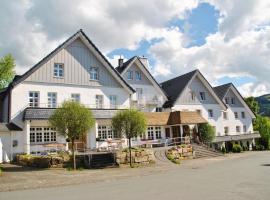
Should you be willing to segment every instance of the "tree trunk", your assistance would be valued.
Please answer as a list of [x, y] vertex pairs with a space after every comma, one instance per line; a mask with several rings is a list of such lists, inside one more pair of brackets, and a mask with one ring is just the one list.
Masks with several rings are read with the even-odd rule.
[[131, 154], [132, 156], [131, 149], [131, 138], [127, 139], [129, 140], [129, 147], [130, 161], [130, 167], [132, 167], [132, 159]]
[[72, 139], [72, 150], [73, 164], [73, 169], [76, 170], [76, 161], [75, 152], [74, 139]]

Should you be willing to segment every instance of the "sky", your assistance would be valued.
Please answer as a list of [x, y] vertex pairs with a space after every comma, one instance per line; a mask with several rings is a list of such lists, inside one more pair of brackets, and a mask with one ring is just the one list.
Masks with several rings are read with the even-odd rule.
[[232, 82], [244, 96], [258, 96], [270, 92], [270, 1], [266, 0], [153, 0], [67, 0], [48, 0], [44, 1], [36, 0], [0, 0], [0, 57], [10, 53], [16, 59], [16, 74], [22, 74], [44, 57], [70, 36], [82, 28], [85, 32], [112, 64], [116, 67], [118, 58], [121, 56], [126, 60], [135, 55], [146, 56], [149, 60], [149, 69], [159, 83], [195, 69], [199, 69], [213, 86]]

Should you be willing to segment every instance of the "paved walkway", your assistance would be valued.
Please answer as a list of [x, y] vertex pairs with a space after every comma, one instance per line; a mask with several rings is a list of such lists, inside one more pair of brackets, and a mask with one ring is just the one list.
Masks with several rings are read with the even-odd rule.
[[[54, 170], [48, 170], [37, 172], [29, 172], [28, 174], [36, 173], [37, 179], [29, 178], [33, 185], [39, 185], [39, 187], [48, 187], [45, 181], [41, 184], [38, 182], [47, 180], [44, 176], [52, 173], [49, 179], [58, 180], [61, 176], [61, 181], [69, 182], [69, 186], [46, 188], [31, 190], [4, 192], [0, 193], [0, 200], [9, 200], [18, 199], [22, 200], [37, 199], [42, 200], [55, 199], [59, 200], [63, 199], [67, 200], [82, 199], [115, 199], [119, 200], [124, 199], [134, 200], [143, 199], [153, 199], [157, 200], [162, 199], [186, 199], [191, 200], [195, 199], [218, 200], [229, 200], [233, 199], [238, 200], [268, 200], [270, 195], [269, 185], [270, 181], [270, 152], [251, 152], [249, 153], [235, 154], [231, 156], [187, 161], [180, 166], [171, 166], [167, 165], [162, 167], [149, 167], [138, 169], [130, 169], [88, 170], [80, 172], [66, 172]], [[17, 175], [21, 182], [28, 184], [27, 177], [21, 177], [22, 173]], [[0, 189], [4, 186], [2, 179], [6, 181], [5, 176], [9, 176], [8, 171], [7, 174], [0, 178]], [[78, 180], [77, 184], [72, 180]], [[12, 172], [16, 174], [21, 172]]]

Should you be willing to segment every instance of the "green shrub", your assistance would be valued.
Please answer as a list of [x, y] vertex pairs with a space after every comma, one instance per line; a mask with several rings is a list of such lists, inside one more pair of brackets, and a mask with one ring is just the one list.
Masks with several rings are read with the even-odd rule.
[[180, 164], [182, 162], [178, 159], [173, 159], [172, 162], [176, 164]]
[[211, 143], [213, 140], [215, 136], [215, 130], [211, 125], [207, 123], [208, 124], [200, 124], [198, 127], [198, 131], [201, 137], [202, 142], [207, 143]]
[[3, 171], [3, 169], [1, 165], [0, 166], [0, 177], [2, 175]]
[[237, 153], [239, 153], [243, 151], [243, 147], [242, 149], [241, 145], [237, 144], [233, 144], [232, 152]]

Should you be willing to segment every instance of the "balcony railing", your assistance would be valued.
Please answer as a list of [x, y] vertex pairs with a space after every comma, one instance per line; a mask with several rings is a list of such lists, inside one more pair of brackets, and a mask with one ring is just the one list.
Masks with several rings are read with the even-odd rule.
[[[127, 109], [130, 107], [126, 105], [120, 105], [104, 104], [98, 104], [100, 105], [92, 104], [83, 104], [86, 108], [95, 109]], [[38, 103], [40, 104], [36, 107], [34, 108], [56, 108], [61, 107], [62, 104], [57, 104], [51, 105], [47, 103]], [[28, 105], [24, 107], [34, 107], [27, 104]]]

